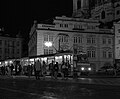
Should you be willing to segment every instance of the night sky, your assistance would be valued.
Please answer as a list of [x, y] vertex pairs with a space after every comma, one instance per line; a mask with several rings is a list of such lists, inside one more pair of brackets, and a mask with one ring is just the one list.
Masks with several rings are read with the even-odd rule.
[[56, 16], [63, 16], [61, 15], [71, 16], [72, 14], [72, 0], [0, 0], [0, 27], [4, 27], [5, 28], [5, 32], [15, 35], [16, 34], [19, 32], [21, 32], [21, 33], [24, 38], [28, 37], [29, 32], [32, 25], [33, 25], [33, 21], [36, 20], [39, 22], [37, 23], [42, 23], [47, 22], [44, 20], [48, 20], [54, 18]]

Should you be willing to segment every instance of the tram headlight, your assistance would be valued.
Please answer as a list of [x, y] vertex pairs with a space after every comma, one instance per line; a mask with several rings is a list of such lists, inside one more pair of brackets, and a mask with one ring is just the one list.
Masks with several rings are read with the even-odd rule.
[[81, 67], [81, 70], [84, 71], [86, 69], [83, 67]]
[[91, 68], [89, 66], [88, 70], [91, 71]]

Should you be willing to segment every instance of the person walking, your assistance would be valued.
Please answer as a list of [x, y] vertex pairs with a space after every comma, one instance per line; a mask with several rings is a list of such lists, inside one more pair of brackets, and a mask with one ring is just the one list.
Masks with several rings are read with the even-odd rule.
[[12, 63], [10, 67], [11, 71], [11, 77], [13, 74], [14, 65]]
[[42, 66], [42, 72], [43, 78], [44, 80], [47, 72], [46, 69], [46, 64], [44, 60]]
[[30, 63], [27, 67], [28, 77], [29, 79], [31, 75], [31, 66]]
[[66, 78], [65, 77], [65, 64], [66, 63], [62, 62], [61, 67], [61, 71], [62, 79]]
[[35, 63], [35, 74], [36, 80], [41, 79], [39, 78], [40, 76], [41, 64], [39, 60], [38, 59]]
[[49, 68], [51, 77], [52, 79], [54, 75], [53, 70], [54, 65], [54, 61], [53, 61], [49, 64]]
[[55, 63], [53, 70], [54, 68], [54, 78], [57, 79], [58, 71], [59, 71], [58, 62], [56, 62], [56, 65]]

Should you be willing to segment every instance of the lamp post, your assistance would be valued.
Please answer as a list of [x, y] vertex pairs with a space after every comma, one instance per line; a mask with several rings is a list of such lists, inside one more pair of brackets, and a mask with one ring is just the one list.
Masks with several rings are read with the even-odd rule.
[[48, 47], [52, 47], [53, 46], [52, 42], [45, 42], [44, 45]]
[[49, 48], [50, 47], [54, 47], [54, 48], [56, 51], [57, 53], [58, 51], [54, 46], [52, 42], [48, 41], [44, 43], [45, 46]]

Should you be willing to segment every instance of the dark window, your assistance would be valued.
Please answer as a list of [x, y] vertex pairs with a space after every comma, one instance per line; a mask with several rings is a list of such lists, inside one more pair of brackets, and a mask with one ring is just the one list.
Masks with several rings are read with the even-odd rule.
[[65, 24], [66, 29], [68, 26], [68, 24]]
[[17, 42], [17, 46], [21, 45], [20, 44], [18, 40]]
[[119, 9], [116, 13], [117, 15], [120, 14], [120, 13]]
[[101, 15], [101, 19], [105, 19], [105, 11], [102, 11]]
[[112, 52], [108, 52], [108, 58], [112, 58]]
[[107, 55], [106, 51], [103, 51], [103, 58], [106, 58], [107, 56]]
[[81, 0], [78, 0], [77, 3], [77, 9], [80, 9], [81, 7]]
[[0, 46], [2, 46], [2, 40], [0, 40]]
[[45, 55], [48, 54], [48, 49], [44, 49], [44, 53]]

